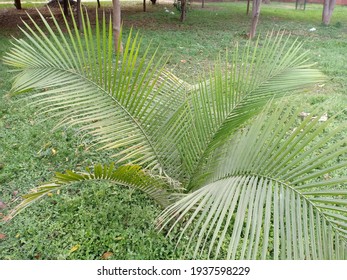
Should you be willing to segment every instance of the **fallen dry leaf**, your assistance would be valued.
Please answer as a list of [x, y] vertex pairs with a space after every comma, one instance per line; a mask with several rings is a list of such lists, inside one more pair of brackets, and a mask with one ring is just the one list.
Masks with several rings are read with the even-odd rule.
[[328, 114], [326, 113], [324, 114], [320, 117], [318, 121], [321, 122], [326, 122], [328, 119]]
[[187, 60], [182, 60], [179, 62], [183, 63], [187, 63]]
[[113, 254], [112, 252], [105, 252], [101, 257], [101, 259], [105, 260], [111, 257]]
[[7, 238], [6, 237], [6, 235], [1, 233], [0, 234], [0, 240]]
[[3, 222], [7, 222], [11, 220], [12, 217], [9, 215], [8, 216], [4, 216], [2, 219]]
[[304, 112], [300, 112], [299, 115], [299, 117], [304, 118], [310, 115], [310, 113]]
[[0, 209], [5, 209], [7, 206], [4, 202], [0, 200]]
[[76, 251], [80, 248], [80, 245], [78, 244], [74, 246], [70, 249], [70, 251], [68, 252], [72, 253]]

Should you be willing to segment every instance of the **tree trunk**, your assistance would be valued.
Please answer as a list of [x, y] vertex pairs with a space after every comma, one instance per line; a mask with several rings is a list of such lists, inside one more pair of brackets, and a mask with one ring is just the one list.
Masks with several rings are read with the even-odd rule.
[[186, 0], [181, 0], [181, 14], [180, 21], [183, 22], [186, 18]]
[[156, 0], [151, 0], [153, 6], [154, 5], [156, 4]]
[[63, 0], [63, 11], [65, 16], [67, 17], [68, 15], [68, 0]]
[[202, 0], [202, 6], [200, 7], [204, 8], [205, 6], [205, 0]]
[[143, 0], [143, 11], [146, 12], [146, 0]]
[[77, 26], [80, 31], [82, 30], [82, 24], [81, 9], [81, 0], [77, 0]]
[[322, 21], [324, 25], [329, 25], [330, 23], [331, 18], [336, 2], [336, 0], [324, 0], [323, 9], [322, 17]]
[[97, 0], [98, 8], [100, 8], [101, 7], [100, 2], [100, 0]]
[[254, 38], [254, 37], [256, 33], [256, 28], [258, 23], [260, 12], [261, 0], [253, 0], [252, 9], [252, 21], [251, 28], [249, 36], [250, 39]]
[[15, 0], [14, 3], [14, 4], [17, 10], [18, 8], [18, 10], [22, 9], [21, 6], [21, 0]]
[[247, 7], [246, 14], [249, 15], [249, 14], [250, 0], [247, 0]]
[[120, 40], [121, 19], [121, 15], [120, 0], [112, 0], [113, 6], [113, 29], [114, 43], [114, 47], [116, 52], [122, 52], [123, 48], [122, 47], [122, 43]]

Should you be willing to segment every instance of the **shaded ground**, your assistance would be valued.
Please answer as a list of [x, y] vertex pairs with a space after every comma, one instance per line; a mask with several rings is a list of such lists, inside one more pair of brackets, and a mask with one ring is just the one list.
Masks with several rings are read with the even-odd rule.
[[[175, 23], [173, 26], [170, 22], [166, 24], [161, 23], [159, 27], [155, 19], [151, 18], [150, 13], [163, 9], [163, 5], [157, 5], [155, 6], [149, 5], [147, 12], [143, 12], [143, 8], [141, 3], [135, 3], [132, 5], [127, 5], [122, 8], [122, 18], [124, 26], [142, 27], [146, 27], [146, 29], [152, 29], [163, 28], [165, 29], [180, 28], [180, 25], [178, 19], [179, 18], [177, 10], [171, 21]], [[17, 10], [13, 7], [0, 7], [0, 34], [7, 36], [13, 35], [17, 35], [19, 32], [18, 26], [23, 26], [23, 21], [30, 22], [28, 14], [37, 22], [40, 23], [40, 17], [35, 8], [26, 8], [21, 10]], [[95, 0], [95, 3], [88, 3], [88, 6], [84, 6], [88, 11], [91, 22], [95, 22], [95, 10], [97, 5]], [[49, 6], [59, 22], [63, 21], [60, 9], [55, 5]], [[39, 10], [46, 19], [50, 20], [51, 17], [50, 12], [46, 5], [42, 5]], [[104, 5], [98, 10], [99, 16], [104, 12], [111, 15], [111, 8], [108, 3], [108, 6]], [[76, 16], [76, 11], [74, 8], [74, 16]], [[165, 6], [171, 7], [169, 3]], [[136, 19], [132, 16], [136, 15]]]
[[[37, 22], [41, 22], [40, 17], [35, 8], [28, 8], [20, 10], [16, 10], [15, 8], [0, 8], [0, 33], [6, 36], [15, 35], [19, 33], [17, 26], [23, 26], [22, 20], [29, 22], [28, 14]], [[51, 17], [50, 12], [46, 5], [42, 6], [39, 9], [42, 14], [46, 19], [50, 20]], [[55, 7], [49, 7], [55, 15], [58, 21], [64, 21], [62, 16], [59, 8]], [[88, 7], [88, 13], [93, 23], [95, 20], [95, 7]], [[107, 13], [111, 13], [111, 7], [104, 7], [98, 10], [101, 15], [104, 10]], [[125, 14], [134, 13], [137, 11], [139, 11], [137, 7], [132, 8], [128, 11], [124, 11]]]
[[[22, 19], [26, 21], [28, 20], [28, 15], [26, 14], [30, 14], [35, 20], [39, 19], [39, 15], [37, 13], [35, 8], [17, 10], [14, 8], [1, 8], [0, 11], [0, 21], [1, 33], [4, 35], [9, 35], [18, 34], [19, 30], [18, 30], [17, 26], [23, 26], [23, 24]], [[41, 13], [46, 17], [50, 17], [49, 11], [47, 7], [45, 6], [41, 8], [40, 9]], [[58, 13], [58, 9], [53, 9], [53, 12], [57, 14]], [[61, 16], [57, 17], [61, 20]]]

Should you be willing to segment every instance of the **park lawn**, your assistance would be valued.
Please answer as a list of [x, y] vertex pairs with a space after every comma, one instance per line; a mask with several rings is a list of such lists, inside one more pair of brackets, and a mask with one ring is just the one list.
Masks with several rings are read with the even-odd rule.
[[[9, 223], [0, 223], [0, 259], [100, 259], [106, 256], [113, 259], [172, 259], [183, 258], [184, 242], [175, 250], [175, 238], [165, 238], [164, 233], [158, 233], [155, 228], [155, 218], [160, 212], [160, 208], [143, 194], [103, 183], [97, 184], [77, 185], [49, 197], [30, 207]], [[91, 140], [87, 137], [79, 138], [72, 127], [52, 131], [55, 122], [51, 120], [43, 122], [41, 116], [35, 115], [33, 109], [27, 106], [25, 101], [17, 96], [9, 96], [12, 75], [0, 60], [0, 200], [8, 206], [0, 211], [2, 217], [16, 203], [16, 199], [33, 187], [50, 179], [54, 171], [63, 171], [67, 169], [82, 170], [96, 162], [108, 162], [108, 154], [88, 148]], [[227, 49], [232, 51], [237, 41], [242, 47], [245, 43], [250, 21], [245, 14], [246, 5], [243, 1], [236, 3], [207, 3], [205, 10], [196, 5], [189, 11], [187, 21], [183, 24], [178, 21], [178, 12], [169, 4], [149, 5], [147, 14], [142, 12], [140, 3], [123, 4], [124, 33], [128, 34], [131, 27], [141, 34], [144, 46], [150, 45], [155, 49], [159, 44], [159, 51], [170, 56], [166, 66], [182, 79], [192, 82], [213, 66], [213, 62], [219, 54], [223, 55]], [[294, 4], [273, 3], [269, 5], [263, 5], [258, 31], [260, 45], [267, 31], [280, 29], [292, 34], [291, 40], [297, 39], [305, 41], [305, 49], [310, 51], [312, 60], [328, 77], [326, 83], [317, 85], [299, 96], [291, 97], [292, 103], [301, 105], [306, 112], [310, 112], [315, 105], [330, 116], [346, 108], [347, 101], [347, 7], [336, 7], [331, 25], [327, 27], [321, 25], [321, 5], [308, 4], [306, 11], [294, 11]], [[11, 38], [8, 33], [2, 34], [0, 29], [0, 58], [9, 50]], [[346, 112], [336, 119], [336, 124], [347, 119]], [[164, 7], [168, 8], [176, 14], [165, 13]], [[184, 257], [189, 258], [191, 251]], [[314, 27], [316, 31], [308, 31]]]

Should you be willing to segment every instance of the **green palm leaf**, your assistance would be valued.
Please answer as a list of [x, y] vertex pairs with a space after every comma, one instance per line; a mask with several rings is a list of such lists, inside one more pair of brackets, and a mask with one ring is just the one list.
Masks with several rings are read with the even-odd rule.
[[233, 53], [231, 62], [227, 61], [227, 71], [223, 70], [221, 63], [216, 68], [209, 80], [203, 79], [191, 95], [190, 102], [191, 109], [190, 111], [192, 124], [189, 133], [184, 136], [180, 144], [181, 152], [185, 154], [183, 162], [191, 179], [206, 159], [215, 149], [224, 144], [228, 137], [248, 120], [258, 114], [269, 100], [281, 97], [296, 89], [301, 89], [306, 86], [322, 81], [324, 77], [318, 70], [312, 69], [307, 60], [307, 52], [302, 51], [302, 44], [297, 42], [290, 44], [287, 38], [283, 38], [282, 32], [275, 35], [270, 33], [261, 47], [257, 41], [254, 47], [250, 40], [242, 53], [236, 47]]
[[[195, 244], [195, 255], [205, 250], [217, 258], [221, 256], [233, 259], [266, 259], [347, 259], [347, 204], [346, 177], [324, 179], [324, 174], [347, 169], [347, 160], [341, 160], [338, 164], [330, 161], [347, 154], [346, 138], [327, 145], [331, 139], [338, 136], [345, 126], [340, 127], [326, 135], [322, 135], [334, 118], [330, 118], [327, 122], [319, 123], [319, 118], [313, 119], [308, 118], [298, 125], [298, 111], [293, 111], [291, 107], [284, 104], [268, 116], [269, 110], [260, 115], [250, 128], [235, 135], [230, 142], [217, 151], [196, 179], [196, 190], [166, 209], [159, 219], [164, 227], [174, 220], [171, 228], [184, 218], [188, 219], [182, 232], [181, 237], [188, 233], [191, 235], [190, 242]], [[293, 130], [293, 123], [298, 126]]]
[[27, 23], [22, 31], [27, 39], [15, 40], [13, 47], [4, 60], [6, 64], [16, 68], [17, 74], [12, 90], [17, 93], [31, 91], [30, 100], [38, 109], [39, 114], [62, 118], [58, 125], [78, 125], [80, 131], [91, 134], [100, 149], [110, 150], [118, 162], [131, 162], [161, 171], [170, 166], [177, 166], [179, 159], [179, 153], [175, 151], [175, 145], [163, 144], [162, 132], [175, 133], [168, 125], [171, 116], [185, 101], [186, 84], [164, 70], [165, 60], [156, 58], [156, 53], [149, 55], [149, 46], [140, 57], [141, 41], [137, 35], [133, 38], [131, 31], [124, 47], [124, 54], [113, 52], [112, 25], [106, 23], [105, 14], [100, 25], [96, 19], [96, 30], [92, 29], [88, 17], [83, 16], [83, 36], [79, 33], [74, 22], [75, 28], [71, 29], [65, 18], [67, 37], [63, 32], [52, 14], [53, 20], [57, 31], [53, 31], [43, 16], [41, 17], [46, 29], [42, 29], [30, 18], [34, 26], [32, 29]]
[[108, 165], [96, 164], [93, 171], [87, 169], [87, 172], [76, 172], [68, 170], [64, 173], [56, 173], [51, 183], [46, 183], [31, 190], [31, 192], [23, 196], [23, 200], [13, 209], [7, 219], [11, 219], [24, 209], [36, 201], [42, 198], [48, 194], [66, 187], [71, 186], [78, 182], [82, 182], [87, 183], [93, 181], [104, 181], [142, 191], [157, 202], [161, 207], [166, 207], [172, 203], [172, 198], [171, 196], [173, 187], [167, 179], [150, 173], [150, 172], [142, 170], [140, 166], [134, 165], [125, 165], [117, 167], [112, 163]]

